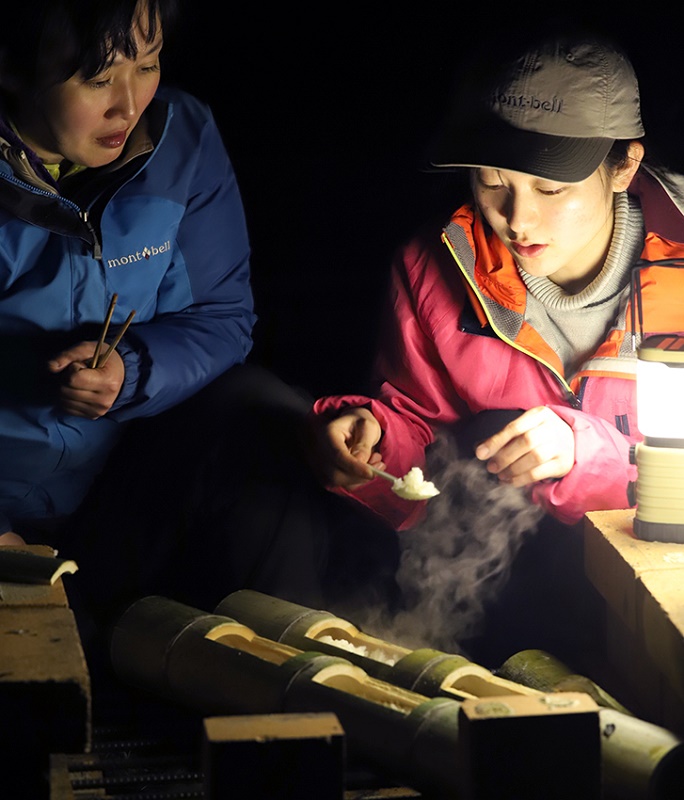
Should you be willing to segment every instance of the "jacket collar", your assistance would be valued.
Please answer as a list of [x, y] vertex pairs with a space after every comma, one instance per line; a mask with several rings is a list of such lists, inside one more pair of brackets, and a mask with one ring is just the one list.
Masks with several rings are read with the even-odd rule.
[[[59, 193], [58, 185], [44, 167], [39, 157], [16, 134], [5, 118], [0, 116], [0, 155], [9, 165], [17, 178], [35, 187], [55, 194]], [[155, 98], [145, 111], [138, 123], [129, 136], [122, 152], [112, 163], [97, 169], [98, 173], [113, 173], [125, 166], [138, 157], [152, 152], [159, 140], [167, 113], [168, 104]]]
[[656, 170], [643, 166], [637, 172], [628, 189], [629, 193], [639, 198], [642, 209], [646, 231], [676, 243], [684, 243], [684, 176], [664, 170]]

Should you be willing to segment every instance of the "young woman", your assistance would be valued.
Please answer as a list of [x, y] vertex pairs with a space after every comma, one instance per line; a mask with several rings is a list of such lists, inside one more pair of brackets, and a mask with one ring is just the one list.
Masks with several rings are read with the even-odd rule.
[[[205, 508], [199, 477], [208, 467], [208, 454], [233, 421], [227, 399], [251, 348], [255, 318], [250, 280], [250, 249], [240, 191], [220, 132], [208, 107], [187, 92], [160, 84], [161, 54], [177, 18], [177, 0], [30, 0], [7, 9], [0, 38], [0, 544], [47, 544], [79, 564], [72, 585], [85, 621], [101, 606], [105, 616], [143, 594], [185, 588], [189, 602], [197, 599], [191, 588], [206, 587], [215, 601], [244, 584], [244, 573], [259, 574], [237, 543], [231, 563], [237, 582], [210, 582], [207, 564], [222, 578], [210, 534], [232, 541], [221, 518], [213, 531], [186, 530], [188, 507]], [[104, 343], [99, 340], [106, 320], [111, 324]]]
[[[312, 477], [282, 461], [296, 445], [287, 438], [310, 404], [266, 370], [247, 362], [255, 319], [250, 281], [250, 248], [237, 179], [209, 107], [186, 92], [160, 83], [161, 55], [177, 21], [177, 0], [30, 0], [7, 9], [0, 36], [0, 544], [49, 544], [80, 567], [68, 584], [82, 628], [96, 652], [110, 622], [131, 602], [147, 594], [162, 594], [207, 610], [232, 591], [248, 587], [302, 602], [319, 603], [321, 563], [325, 561], [324, 521], [307, 498], [322, 491]], [[113, 307], [109, 332], [94, 365], [102, 327]], [[132, 321], [119, 341], [118, 336], [134, 311]]]
[[[249, 268], [249, 246], [242, 204], [233, 169], [209, 109], [185, 92], [160, 87], [160, 61], [165, 35], [173, 29], [177, 0], [29, 0], [9, 10], [0, 35], [0, 309], [0, 529], [7, 544], [20, 533], [37, 542], [75, 511], [130, 420], [154, 415], [180, 403], [247, 357], [254, 320]], [[109, 357], [93, 369], [92, 359], [111, 301], [116, 300], [103, 354], [132, 311], [132, 323]]]
[[[635, 388], [636, 348], [643, 334], [684, 332], [684, 270], [671, 267], [684, 256], [681, 178], [644, 167], [638, 80], [628, 59], [610, 44], [585, 38], [551, 37], [488, 69], [498, 48], [488, 41], [485, 64], [472, 68], [453, 102], [453, 115], [431, 156], [432, 170], [469, 170], [472, 199], [435, 225], [427, 226], [400, 250], [393, 265], [387, 325], [377, 361], [378, 392], [373, 396], [331, 396], [316, 401], [311, 420], [311, 459], [324, 485], [365, 505], [397, 530], [407, 530], [406, 543], [440, 498], [417, 503], [400, 499], [368, 464], [400, 477], [418, 465], [440, 486], [430, 458], [434, 444], [456, 437], [452, 458], [476, 458], [495, 480], [518, 489], [546, 514], [542, 529], [513, 563], [511, 581], [497, 601], [501, 612], [489, 625], [488, 645], [470, 654], [496, 662], [519, 649], [557, 640], [522, 626], [552, 607], [551, 628], [582, 618], [582, 612], [558, 589], [582, 582], [581, 538], [569, 531], [588, 511], [629, 507], [628, 486], [636, 477], [629, 450], [641, 438], [636, 421]], [[631, 286], [639, 277], [643, 331]]]
[[447, 222], [422, 232], [401, 250], [393, 267], [389, 326], [379, 358], [380, 391], [376, 397], [328, 397], [317, 400], [317, 457], [324, 479], [387, 517], [395, 527], [410, 527], [422, 513], [415, 505], [400, 502], [386, 482], [373, 476], [367, 462], [400, 476], [425, 461], [425, 451], [441, 427], [472, 422], [481, 411], [515, 410], [516, 418], [483, 437], [474, 453], [501, 482], [527, 488], [532, 499], [562, 522], [576, 523], [586, 511], [628, 507], [627, 486], [635, 477], [629, 447], [640, 438], [636, 424], [634, 371], [636, 358], [631, 332], [636, 315], [630, 295], [634, 267], [640, 267], [645, 334], [684, 330], [684, 272], [657, 264], [663, 258], [684, 257], [684, 218], [677, 203], [677, 176], [657, 175], [642, 164], [643, 150], [637, 79], [624, 55], [602, 43], [553, 40], [507, 64], [475, 100], [469, 86], [470, 107], [463, 101], [431, 161], [434, 169], [469, 167], [473, 201], [457, 209]]

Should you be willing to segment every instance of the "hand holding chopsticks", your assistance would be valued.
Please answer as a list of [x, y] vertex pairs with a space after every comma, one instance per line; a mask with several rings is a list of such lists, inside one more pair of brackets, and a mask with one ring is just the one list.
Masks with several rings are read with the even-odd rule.
[[121, 340], [131, 322], [135, 315], [135, 310], [131, 311], [123, 325], [118, 332], [116, 336], [102, 356], [100, 357], [101, 351], [106, 338], [113, 313], [118, 299], [118, 295], [114, 294], [110, 303], [108, 310], [96, 347], [95, 352], [91, 360], [90, 368], [102, 368]]
[[125, 378], [125, 365], [122, 357], [111, 358], [135, 315], [133, 310], [107, 348], [107, 335], [118, 297], [113, 295], [111, 302], [97, 342], [90, 341], [81, 341], [58, 353], [46, 363], [50, 372], [59, 377], [58, 384], [58, 402], [63, 413], [79, 417], [95, 420], [108, 413], [118, 397]]

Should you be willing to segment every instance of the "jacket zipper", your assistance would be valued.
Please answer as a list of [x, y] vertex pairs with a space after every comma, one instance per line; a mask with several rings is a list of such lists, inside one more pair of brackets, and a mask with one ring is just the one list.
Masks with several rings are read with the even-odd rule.
[[564, 392], [566, 401], [575, 409], [581, 409], [581, 401], [573, 391], [560, 373], [552, 366], [547, 362], [538, 356], [522, 347], [504, 335], [495, 325], [492, 317], [488, 311], [485, 304], [481, 300], [481, 294], [478, 287], [470, 277], [464, 268], [454, 250], [449, 239], [445, 236], [444, 241], [463, 275], [480, 301], [482, 310], [486, 317], [492, 329], [498, 338], [520, 352], [524, 353], [535, 360], [551, 372], [560, 385]]
[[96, 232], [89, 219], [89, 214], [87, 210], [83, 210], [78, 209], [78, 213], [83, 223], [91, 234], [93, 242], [93, 256], [95, 260], [100, 261], [102, 257], [102, 251], [100, 242]]
[[[83, 210], [70, 200], [59, 195], [40, 188], [19, 179], [12, 175], [3, 175], [3, 179], [15, 185], [28, 190], [33, 193], [41, 196], [56, 200], [68, 208], [74, 211], [92, 237], [92, 244], [93, 256], [96, 260], [100, 260], [102, 256], [101, 245], [95, 230], [88, 218], [88, 212]], [[22, 150], [22, 155], [25, 159], [25, 155]]]

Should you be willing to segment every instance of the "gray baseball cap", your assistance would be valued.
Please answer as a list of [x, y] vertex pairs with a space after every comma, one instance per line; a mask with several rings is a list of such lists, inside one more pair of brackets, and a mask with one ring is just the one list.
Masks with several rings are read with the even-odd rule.
[[592, 174], [602, 162], [617, 139], [636, 139], [644, 136], [638, 82], [633, 68], [626, 56], [611, 45], [598, 41], [553, 39], [531, 49], [493, 74], [466, 76], [456, 98], [448, 121], [428, 156], [430, 170], [446, 170], [464, 167], [489, 167], [518, 171], [561, 182], [579, 182]]

